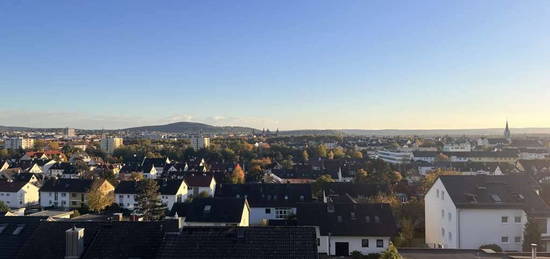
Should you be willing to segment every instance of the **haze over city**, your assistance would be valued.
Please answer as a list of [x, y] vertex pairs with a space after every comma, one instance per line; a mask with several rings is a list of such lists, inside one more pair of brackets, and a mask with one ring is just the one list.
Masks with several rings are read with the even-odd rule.
[[546, 1], [424, 1], [420, 2], [398, 1], [161, 1], [8, 1], [0, 2], [0, 86], [5, 96], [0, 104], [0, 125], [8, 126], [98, 128], [112, 129], [184, 121], [193, 121], [213, 124], [288, 129], [404, 129], [501, 128], [505, 119], [511, 120], [513, 127], [550, 127], [549, 107], [550, 88], [548, 76], [550, 65], [550, 3]]

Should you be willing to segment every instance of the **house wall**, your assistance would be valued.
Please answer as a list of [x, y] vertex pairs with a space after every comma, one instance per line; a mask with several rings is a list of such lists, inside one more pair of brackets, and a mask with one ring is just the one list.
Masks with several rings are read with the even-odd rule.
[[66, 192], [40, 192], [40, 206], [43, 207], [48, 207], [53, 206], [67, 208], [70, 206], [70, 193]]
[[[380, 253], [384, 251], [388, 248], [390, 241], [390, 237], [380, 237], [358, 236], [330, 236], [330, 238], [327, 236], [320, 236], [320, 246], [318, 246], [318, 253], [327, 253], [330, 239], [330, 255], [336, 255], [335, 247], [337, 242], [347, 242], [349, 245], [349, 252], [358, 251], [365, 255], [373, 253]], [[369, 247], [362, 247], [362, 239], [369, 239]], [[377, 240], [383, 240], [383, 247], [376, 247]]]
[[248, 227], [250, 223], [250, 209], [247, 204], [246, 202], [245, 204], [241, 218], [241, 221], [238, 226]]
[[425, 204], [425, 241], [428, 247], [435, 248], [439, 247], [448, 248], [458, 248], [458, 223], [457, 210], [446, 189], [440, 179], [437, 180], [426, 194], [424, 198]]
[[127, 209], [132, 210], [135, 208], [136, 202], [136, 195], [134, 194], [130, 194], [116, 193], [115, 196], [115, 202], [121, 207]]
[[[523, 210], [515, 209], [462, 209], [459, 211], [460, 223], [460, 249], [476, 249], [485, 244], [497, 244], [504, 250], [520, 251], [521, 250], [524, 225], [527, 220], [526, 215]], [[504, 236], [508, 236], [508, 243], [503, 243], [500, 239]], [[502, 223], [502, 216], [508, 216], [508, 223]], [[516, 216], [522, 217], [520, 223], [513, 222]], [[515, 242], [515, 237], [520, 237], [520, 242]]]
[[[250, 210], [250, 224], [253, 225], [261, 225], [263, 220], [270, 220], [281, 219], [283, 218], [278, 218], [277, 215], [276, 211], [282, 209], [288, 210], [290, 216], [290, 214], [296, 215], [296, 208], [286, 208], [264, 207], [252, 207]], [[270, 213], [266, 213], [266, 209], [270, 209]]]

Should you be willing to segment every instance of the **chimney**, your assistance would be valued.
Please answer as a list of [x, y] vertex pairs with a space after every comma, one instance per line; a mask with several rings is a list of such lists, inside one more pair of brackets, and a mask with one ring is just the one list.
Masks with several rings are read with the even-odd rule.
[[74, 226], [73, 227], [73, 228], [66, 230], [66, 250], [65, 259], [79, 259], [84, 249], [84, 228], [78, 228]]

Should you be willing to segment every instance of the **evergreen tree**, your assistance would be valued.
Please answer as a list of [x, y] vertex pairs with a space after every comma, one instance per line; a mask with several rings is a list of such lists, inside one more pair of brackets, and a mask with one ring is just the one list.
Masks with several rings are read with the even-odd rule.
[[145, 220], [149, 221], [156, 220], [160, 220], [164, 215], [165, 207], [162, 203], [160, 198], [159, 187], [156, 181], [150, 179], [146, 179], [139, 182], [137, 188], [137, 211], [143, 214]]
[[541, 232], [534, 218], [530, 217], [529, 217], [524, 229], [524, 238], [522, 246], [523, 251], [527, 252], [531, 251], [531, 244], [537, 244], [539, 248], [541, 244]]

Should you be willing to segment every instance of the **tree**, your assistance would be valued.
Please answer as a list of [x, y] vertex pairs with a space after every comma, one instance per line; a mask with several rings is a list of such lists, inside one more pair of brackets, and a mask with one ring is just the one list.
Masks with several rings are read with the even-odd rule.
[[46, 141], [42, 140], [35, 140], [33, 146], [34, 149], [40, 151], [40, 150], [44, 150], [47, 145]]
[[0, 201], [0, 212], [3, 213], [7, 212], [9, 211], [9, 207], [2, 201]]
[[51, 150], [59, 150], [60, 148], [59, 143], [54, 141], [52, 141], [48, 143], [48, 149]]
[[133, 181], [140, 181], [144, 179], [142, 178], [144, 178], [142, 173], [136, 172], [132, 172], [130, 178]]
[[363, 153], [362, 153], [359, 151], [354, 151], [353, 153], [352, 151], [351, 157], [357, 159], [362, 159], [363, 157]]
[[317, 146], [316, 152], [319, 157], [327, 157], [327, 149], [325, 145], [324, 144], [320, 144], [322, 145]]
[[401, 231], [399, 235], [399, 244], [396, 244], [402, 247], [406, 247], [411, 246], [414, 238], [415, 228], [413, 221], [410, 218], [407, 217], [400, 219], [400, 223]]
[[402, 259], [402, 257], [399, 253], [397, 249], [394, 245], [390, 243], [388, 249], [381, 254], [380, 259]]
[[327, 157], [327, 158], [331, 160], [334, 159], [334, 153], [332, 150], [328, 152]]
[[337, 159], [345, 157], [345, 154], [343, 148], [339, 147], [332, 150], [334, 160], [335, 159]]
[[522, 246], [523, 251], [527, 252], [532, 250], [531, 249], [531, 244], [537, 244], [539, 248], [541, 244], [541, 232], [534, 217], [529, 217], [524, 229], [524, 238]]
[[322, 195], [322, 191], [328, 186], [328, 183], [334, 182], [334, 180], [330, 175], [326, 174], [325, 175], [321, 175], [320, 177], [316, 179], [316, 181], [312, 183], [312, 191], [315, 196], [319, 197]]
[[306, 162], [309, 161], [309, 155], [307, 151], [308, 150], [304, 150], [302, 153], [302, 161]]
[[87, 194], [87, 198], [88, 204], [89, 209], [95, 212], [99, 212], [114, 202], [114, 192], [106, 192], [101, 188], [105, 180], [99, 179], [93, 182], [89, 191]]
[[355, 178], [355, 182], [358, 183], [366, 183], [368, 180], [368, 172], [364, 169], [359, 169], [356, 173]]
[[234, 169], [232, 173], [231, 178], [232, 183], [237, 184], [241, 184], [245, 182], [245, 174], [243, 170], [239, 164], [237, 164]]
[[426, 174], [421, 183], [422, 191], [425, 193], [429, 190], [439, 176], [444, 175], [455, 175], [459, 174], [458, 172], [449, 170], [440, 169], [436, 169], [436, 170], [430, 172]]
[[149, 221], [160, 220], [164, 215], [165, 206], [162, 203], [160, 199], [159, 187], [156, 181], [151, 179], [146, 179], [139, 182], [137, 188], [137, 211], [143, 214], [145, 220]]

